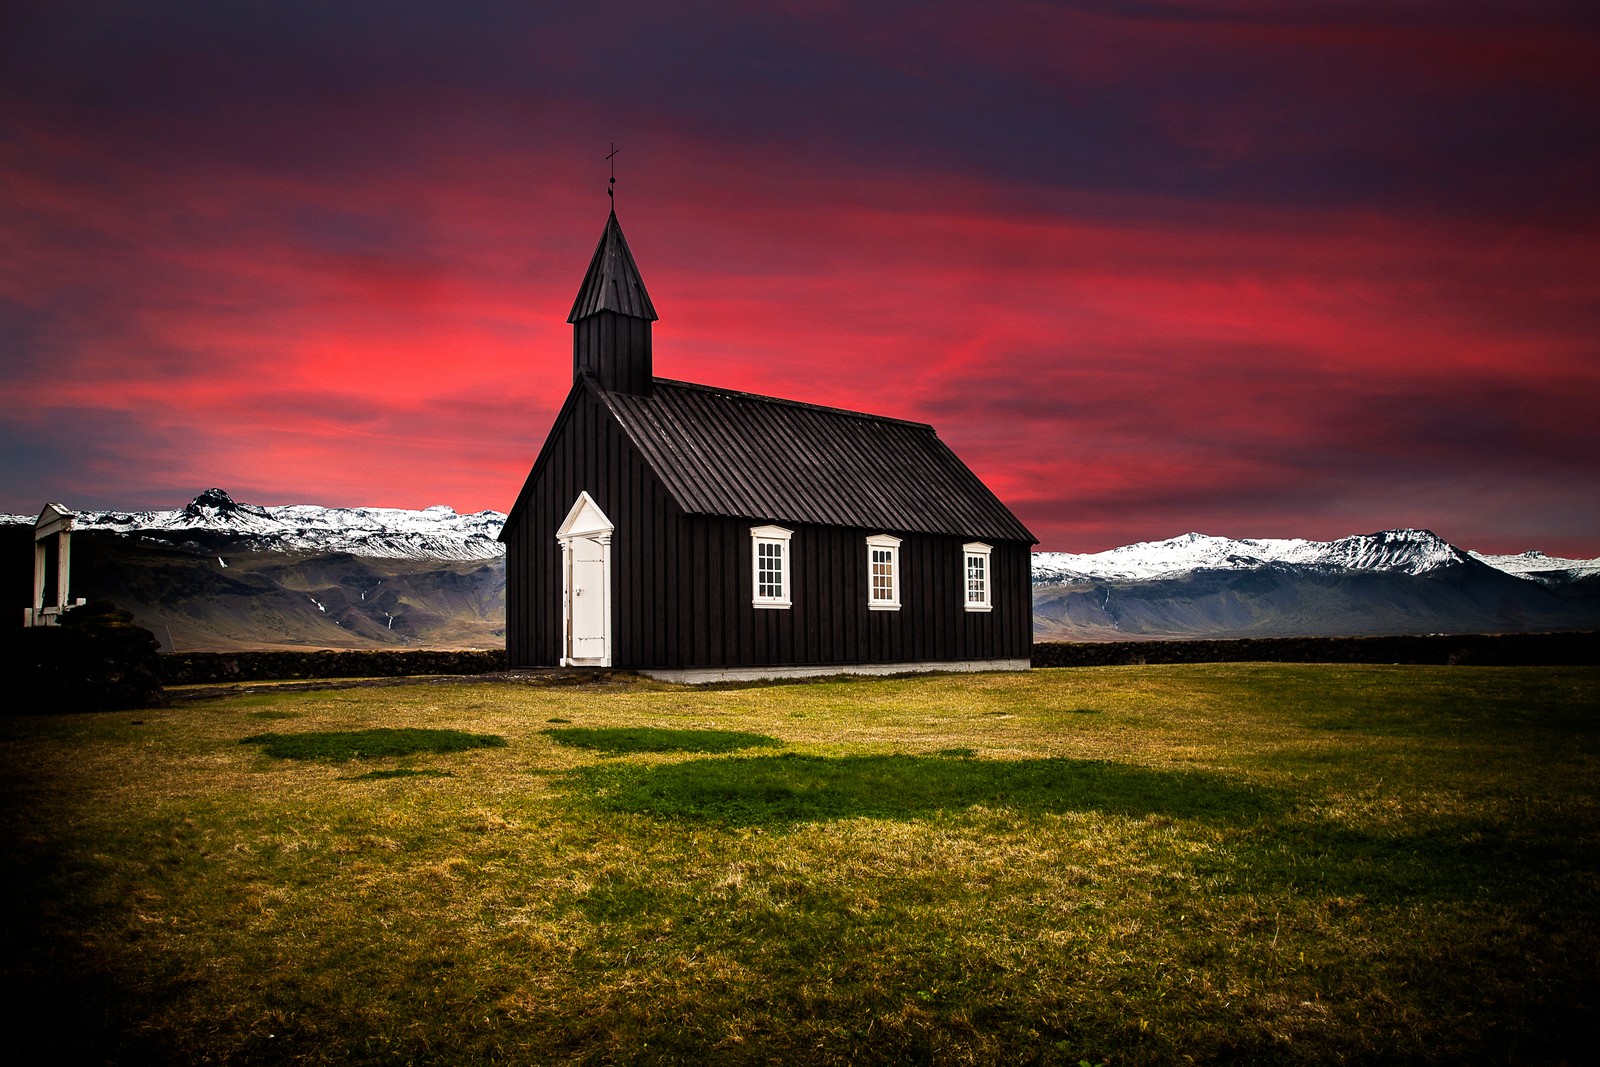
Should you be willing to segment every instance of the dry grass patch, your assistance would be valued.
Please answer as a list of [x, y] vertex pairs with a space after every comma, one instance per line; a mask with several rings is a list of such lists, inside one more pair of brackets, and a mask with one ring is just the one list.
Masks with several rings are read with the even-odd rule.
[[[1600, 671], [1220, 665], [1099, 669], [698, 690], [644, 683], [590, 691], [495, 685], [265, 693], [142, 713], [0, 719], [12, 925], [4, 942], [9, 1003], [30, 1019], [62, 1002], [88, 1006], [72, 1030], [23, 1029], [38, 1059], [266, 1062], [1030, 1062], [1582, 1060], [1595, 1022], [1600, 770], [1595, 759]], [[296, 716], [279, 734], [436, 731], [505, 738], [504, 747], [299, 761], [265, 759], [239, 742], [275, 715]]]

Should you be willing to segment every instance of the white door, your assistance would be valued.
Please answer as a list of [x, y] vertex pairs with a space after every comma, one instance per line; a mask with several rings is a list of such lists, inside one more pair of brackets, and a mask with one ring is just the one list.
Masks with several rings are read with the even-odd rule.
[[569, 617], [571, 621], [569, 658], [582, 662], [604, 663], [607, 652], [606, 628], [607, 616], [606, 561], [605, 546], [594, 539], [579, 537], [571, 540], [571, 564]]
[[581, 493], [556, 533], [562, 552], [564, 573], [563, 608], [564, 621], [560, 665], [611, 666], [611, 543], [614, 526], [588, 492]]

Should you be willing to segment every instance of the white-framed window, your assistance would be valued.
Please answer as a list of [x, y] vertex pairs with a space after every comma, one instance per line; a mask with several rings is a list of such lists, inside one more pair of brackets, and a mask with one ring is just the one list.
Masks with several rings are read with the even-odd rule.
[[898, 553], [901, 539], [885, 534], [866, 537], [868, 568], [869, 610], [900, 610], [900, 577], [898, 561]]
[[752, 527], [753, 606], [760, 608], [787, 608], [791, 607], [790, 543], [792, 531], [773, 525]]
[[988, 612], [992, 607], [991, 590], [992, 586], [991, 563], [992, 546], [979, 542], [974, 542], [963, 545], [964, 605], [967, 611]]

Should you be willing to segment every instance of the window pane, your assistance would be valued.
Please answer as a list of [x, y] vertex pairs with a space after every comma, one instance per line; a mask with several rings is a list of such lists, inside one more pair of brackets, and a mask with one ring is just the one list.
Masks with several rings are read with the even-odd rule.
[[967, 555], [967, 602], [972, 603], [986, 603], [986, 558], [980, 555]]
[[785, 594], [783, 586], [783, 544], [775, 542], [757, 542], [757, 551], [758, 583], [757, 595], [764, 598], [782, 599]]

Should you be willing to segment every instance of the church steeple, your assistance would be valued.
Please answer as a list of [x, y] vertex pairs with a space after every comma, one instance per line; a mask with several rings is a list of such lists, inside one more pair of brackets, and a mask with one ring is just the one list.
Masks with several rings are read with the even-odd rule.
[[594, 254], [568, 320], [574, 327], [574, 381], [587, 372], [606, 390], [642, 395], [650, 394], [652, 377], [651, 323], [658, 318], [613, 210]]

